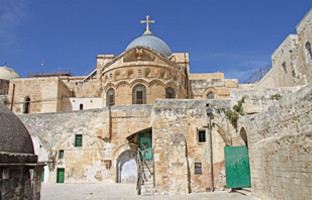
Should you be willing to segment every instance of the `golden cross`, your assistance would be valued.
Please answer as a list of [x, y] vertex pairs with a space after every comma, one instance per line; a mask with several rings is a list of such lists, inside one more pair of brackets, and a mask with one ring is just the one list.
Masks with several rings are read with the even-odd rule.
[[141, 24], [146, 23], [146, 32], [145, 30], [144, 34], [151, 34], [150, 30], [149, 29], [149, 23], [155, 23], [155, 21], [153, 20], [149, 20], [149, 17], [151, 16], [147, 15], [146, 18], [146, 20], [141, 20]]

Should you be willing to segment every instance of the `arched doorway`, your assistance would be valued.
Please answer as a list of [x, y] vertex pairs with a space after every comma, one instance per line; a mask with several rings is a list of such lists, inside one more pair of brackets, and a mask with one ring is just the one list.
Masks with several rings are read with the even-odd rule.
[[30, 99], [27, 95], [27, 97], [25, 97], [24, 102], [24, 108], [23, 113], [26, 114], [30, 112]]
[[137, 154], [135, 151], [127, 150], [119, 155], [116, 166], [117, 171], [117, 175], [116, 179], [117, 183], [136, 183], [137, 179], [137, 161], [136, 163]]

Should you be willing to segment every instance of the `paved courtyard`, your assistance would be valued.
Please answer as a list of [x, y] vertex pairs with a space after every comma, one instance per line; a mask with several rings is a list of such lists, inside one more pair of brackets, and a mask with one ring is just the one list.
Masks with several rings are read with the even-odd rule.
[[153, 200], [163, 200], [167, 199], [174, 200], [200, 200], [207, 199], [212, 200], [216, 199], [229, 200], [259, 200], [259, 198], [252, 196], [248, 193], [244, 195], [238, 192], [232, 193], [228, 191], [222, 192], [216, 192], [196, 193], [181, 195], [164, 195], [144, 196], [140, 196], [136, 195], [135, 185], [131, 184], [42, 184], [41, 197], [42, 200], [57, 200], [61, 199], [68, 200], [114, 200], [121, 199], [134, 200], [138, 199]]

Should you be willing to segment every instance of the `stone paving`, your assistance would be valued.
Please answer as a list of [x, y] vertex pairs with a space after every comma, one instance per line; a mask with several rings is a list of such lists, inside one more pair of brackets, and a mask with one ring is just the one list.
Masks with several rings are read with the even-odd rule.
[[46, 184], [42, 183], [41, 198], [43, 200], [58, 200], [62, 199], [69, 200], [115, 200], [119, 199], [136, 200], [163, 200], [167, 199], [174, 200], [201, 200], [205, 199], [214, 200], [218, 199], [227, 200], [258, 200], [260, 199], [250, 195], [250, 193], [244, 194], [246, 195], [236, 192], [232, 193], [228, 191], [219, 192], [221, 191], [213, 192], [195, 193], [180, 195], [164, 195], [144, 196], [140, 196], [136, 195], [135, 185], [131, 184]]

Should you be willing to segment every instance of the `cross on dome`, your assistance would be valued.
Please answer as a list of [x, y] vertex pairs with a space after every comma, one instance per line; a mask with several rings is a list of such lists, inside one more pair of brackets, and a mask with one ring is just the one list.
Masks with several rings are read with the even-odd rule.
[[146, 18], [146, 20], [141, 20], [141, 24], [146, 23], [146, 30], [143, 35], [147, 35], [147, 34], [151, 35], [152, 34], [149, 29], [149, 23], [155, 23], [155, 21], [153, 20], [149, 20], [149, 17], [151, 16], [147, 15]]

